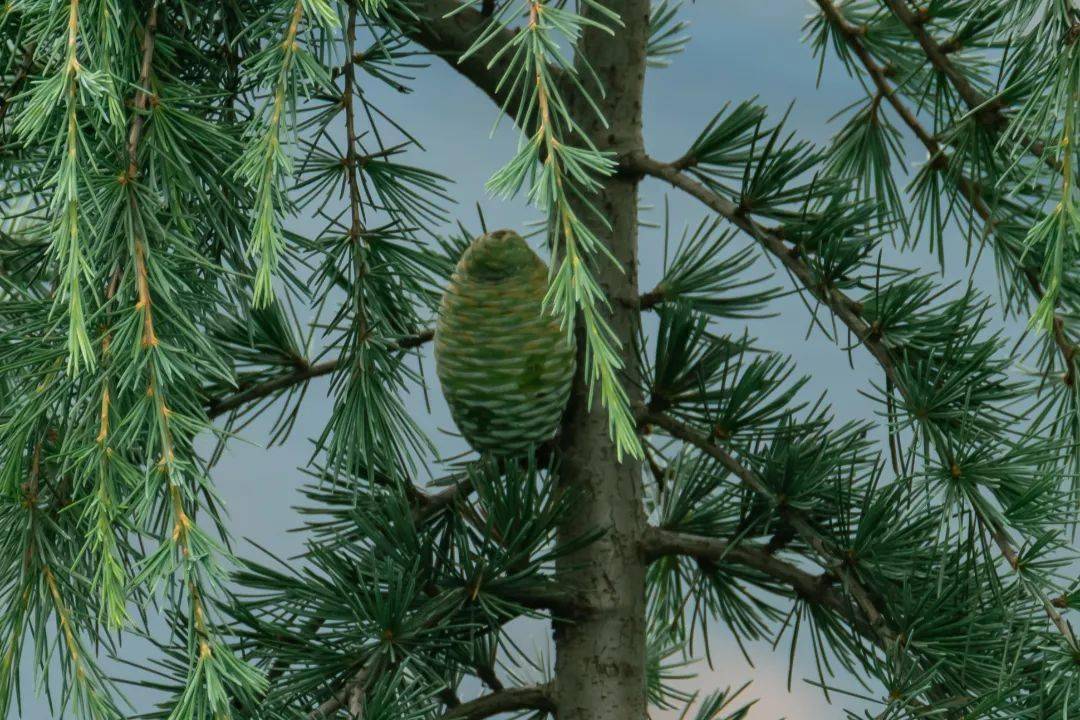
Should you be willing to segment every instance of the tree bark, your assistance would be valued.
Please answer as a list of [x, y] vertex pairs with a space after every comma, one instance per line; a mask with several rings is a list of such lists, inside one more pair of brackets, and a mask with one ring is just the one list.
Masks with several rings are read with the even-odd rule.
[[[641, 720], [646, 717], [645, 661], [645, 563], [640, 546], [645, 528], [641, 464], [628, 456], [619, 462], [608, 429], [607, 412], [595, 397], [590, 405], [584, 369], [583, 337], [578, 333], [578, 370], [561, 437], [560, 486], [579, 494], [558, 533], [568, 541], [599, 530], [604, 533], [595, 542], [558, 561], [557, 570], [560, 580], [573, 586], [589, 608], [583, 616], [556, 625], [555, 698], [559, 720]], [[623, 155], [642, 151], [642, 103], [649, 0], [616, 0], [605, 4], [619, 13], [624, 24], [613, 35], [593, 29], [584, 32], [577, 60], [589, 62], [603, 86], [602, 90], [585, 81], [608, 123], [606, 127], [582, 97], [570, 93], [568, 101], [575, 118], [596, 147]], [[609, 321], [621, 344], [632, 402], [639, 401], [635, 388], [639, 371], [635, 349], [638, 314], [633, 302], [623, 302], [637, 297], [637, 178], [617, 175], [607, 179], [598, 195], [590, 198], [604, 219], [580, 203], [575, 209], [610, 249], [619, 265], [597, 257], [593, 269], [610, 302]], [[590, 78], [591, 72], [582, 68], [580, 78]]]

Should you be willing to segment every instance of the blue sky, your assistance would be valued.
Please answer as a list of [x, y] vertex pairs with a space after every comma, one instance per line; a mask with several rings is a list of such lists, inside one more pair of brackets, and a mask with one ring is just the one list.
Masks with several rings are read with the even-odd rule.
[[[778, 118], [794, 100], [790, 125], [803, 139], [825, 143], [836, 129], [828, 119], [864, 92], [831, 58], [817, 86], [818, 64], [801, 40], [803, 20], [814, 8], [803, 0], [698, 0], [682, 9], [694, 40], [669, 68], [650, 71], [646, 86], [645, 119], [647, 152], [661, 159], [677, 157], [723, 104], [756, 97]], [[414, 154], [411, 160], [454, 178], [455, 216], [476, 228], [476, 202], [481, 204], [489, 227], [522, 228], [538, 215], [521, 202], [502, 202], [488, 196], [483, 183], [513, 154], [516, 134], [507, 123], [491, 135], [496, 113], [489, 100], [438, 59], [418, 72], [413, 94], [401, 95], [371, 84], [368, 90], [379, 106], [403, 124], [425, 144], [426, 152]], [[234, 538], [249, 538], [283, 556], [300, 549], [301, 536], [285, 532], [299, 523], [294, 509], [304, 477], [297, 469], [310, 457], [310, 438], [318, 434], [330, 414], [325, 380], [313, 385], [293, 435], [284, 446], [266, 449], [259, 446], [266, 425], [249, 427], [241, 442], [233, 442], [213, 474], [228, 511]], [[724, 630], [716, 629], [710, 642], [715, 665], [694, 684], [706, 691], [755, 679], [746, 696], [762, 698], [750, 717], [759, 720], [784, 716], [803, 719], [840, 717], [844, 698], [835, 698], [832, 705], [804, 679], [817, 677], [808, 642], [801, 643], [788, 692], [787, 637], [775, 652], [765, 642], [749, 646], [754, 668], [747, 663]], [[877, 405], [859, 391], [870, 391], [877, 366], [857, 350], [850, 356], [816, 332], [808, 337], [809, 315], [799, 298], [789, 297], [774, 303], [780, 317], [754, 323], [751, 332], [770, 348], [794, 356], [799, 372], [813, 377], [812, 393], [826, 391], [840, 418], [873, 418]], [[702, 206], [649, 179], [642, 188], [645, 221], [659, 222], [667, 199], [674, 228], [695, 224], [707, 214]], [[436, 386], [431, 388], [432, 413], [419, 393], [407, 402], [446, 455], [461, 447], [461, 441], [443, 432], [452, 425]], [[641, 236], [641, 285], [644, 290], [656, 283], [661, 267], [662, 235], [647, 228]], [[527, 625], [515, 629], [525, 647], [545, 647], [548, 634]], [[24, 705], [25, 718], [49, 718], [46, 704], [32, 700]], [[916, 251], [905, 262], [934, 266], [925, 251]], [[853, 678], [839, 677], [833, 682], [850, 690], [861, 690]], [[319, 225], [310, 220], [297, 223], [300, 231], [317, 232]], [[138, 661], [143, 649], [133, 642], [125, 656]], [[771, 282], [787, 289], [789, 280], [779, 272]], [[256, 554], [250, 546], [240, 541], [239, 552]], [[745, 247], [751, 240], [739, 236], [734, 247]], [[741, 324], [719, 329], [741, 334]], [[981, 281], [993, 283], [991, 275], [979, 271]], [[425, 360], [428, 378], [433, 378], [429, 357]], [[910, 156], [921, 160], [926, 153], [919, 151]], [[762, 261], [760, 271], [772, 272]]]

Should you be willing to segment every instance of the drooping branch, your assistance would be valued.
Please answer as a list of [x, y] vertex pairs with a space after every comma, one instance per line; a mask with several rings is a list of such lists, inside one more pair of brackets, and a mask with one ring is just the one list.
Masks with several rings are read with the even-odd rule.
[[[816, 0], [830, 22], [838, 28], [853, 52], [858, 56], [878, 89], [931, 154], [932, 162], [939, 162], [948, 168], [949, 161], [944, 151], [890, 86], [886, 73], [874, 61], [861, 41], [859, 32], [851, 27], [832, 0]], [[944, 69], [951, 66], [948, 58], [940, 51], [916, 17], [900, 1], [886, 0], [897, 16], [920, 40], [932, 61], [951, 80], [954, 74], [964, 81], [956, 90], [972, 109], [985, 108], [1000, 112], [1000, 107], [986, 105], [955, 68], [951, 74]], [[974, 516], [979, 525], [986, 530], [1013, 571], [1018, 571], [1020, 560], [1008, 531], [999, 518], [987, 515], [980, 507], [973, 506]], [[1068, 339], [1065, 316], [1054, 312], [1051, 336], [1064, 360], [1066, 369], [1064, 381], [1070, 386], [1076, 383], [1077, 346]], [[949, 172], [955, 176], [960, 191], [978, 215], [993, 229], [996, 224], [992, 212], [975, 184], [953, 168]], [[1047, 597], [1039, 592], [1039, 598], [1046, 615], [1073, 649], [1080, 647], [1072, 629]], [[1041, 297], [1044, 292], [1036, 270], [1024, 267], [1022, 271], [1028, 286], [1037, 297]], [[894, 386], [904, 392], [903, 385], [893, 382]], [[1000, 129], [1000, 122], [990, 125]], [[1029, 146], [1033, 154], [1037, 151], [1033, 146]]]
[[[882, 339], [862, 316], [862, 305], [839, 290], [818, 281], [802, 257], [799, 248], [789, 248], [780, 237], [755, 221], [750, 214], [669, 163], [657, 161], [644, 154], [624, 159], [624, 168], [662, 179], [696, 198], [750, 235], [783, 264], [797, 281], [814, 297], [831, 310], [834, 316], [844, 324], [881, 366], [887, 379], [903, 397], [910, 399], [909, 392], [899, 376], [892, 356]], [[1016, 545], [1003, 521], [975, 504], [970, 504], [971, 509], [978, 524], [990, 537], [1014, 572], [1020, 571], [1020, 560]], [[1071, 627], [1041, 590], [1035, 589], [1036, 595], [1048, 618], [1072, 648], [1079, 647]], [[943, 461], [951, 466], [951, 458], [943, 457]], [[673, 431], [683, 432], [687, 430], [673, 427]]]
[[491, 693], [461, 704], [442, 715], [440, 720], [479, 720], [504, 713], [527, 710], [536, 710], [555, 713], [555, 705], [550, 686], [545, 684], [528, 687], [508, 688]]
[[[924, 127], [915, 114], [903, 101], [891, 84], [886, 70], [874, 60], [861, 40], [861, 30], [849, 23], [832, 0], [815, 0], [828, 20], [841, 34], [846, 42], [865, 68], [878, 92], [889, 104], [928, 151], [931, 165], [953, 178], [960, 193], [979, 217], [992, 231], [996, 231], [998, 223], [977, 184], [965, 176], [933, 135]], [[1062, 314], [1055, 313], [1052, 324], [1052, 336], [1066, 367], [1065, 382], [1071, 386], [1076, 381], [1076, 360], [1079, 352], [1068, 336], [1066, 321]], [[1045, 292], [1037, 269], [1022, 265], [1020, 269], [1025, 283], [1036, 298], [1041, 298]], [[976, 96], [969, 104], [973, 109], [980, 107], [991, 110]], [[1001, 122], [995, 120], [988, 124], [995, 128], [1001, 127]], [[966, 99], [973, 90], [969, 89], [968, 94], [960, 93]], [[1000, 113], [1000, 108], [993, 107], [993, 112]], [[916, 24], [919, 30], [926, 33], [920, 24]], [[1032, 152], [1036, 152], [1034, 145], [1030, 145]], [[942, 55], [946, 64], [949, 59]]]

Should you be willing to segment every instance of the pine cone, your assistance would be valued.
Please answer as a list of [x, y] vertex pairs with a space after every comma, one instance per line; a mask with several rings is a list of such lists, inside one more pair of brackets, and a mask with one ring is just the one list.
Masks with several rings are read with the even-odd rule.
[[518, 234], [502, 229], [475, 239], [461, 256], [442, 299], [435, 334], [436, 369], [452, 415], [460, 431], [475, 450], [511, 456], [554, 436], [569, 394], [575, 366], [574, 352], [557, 320], [541, 310], [547, 286], [547, 267]]

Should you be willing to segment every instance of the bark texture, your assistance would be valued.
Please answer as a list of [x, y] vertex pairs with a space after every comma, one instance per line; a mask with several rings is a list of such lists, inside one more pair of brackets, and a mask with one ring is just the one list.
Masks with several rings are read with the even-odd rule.
[[[583, 616], [555, 627], [556, 657], [555, 699], [559, 720], [640, 720], [646, 717], [645, 662], [645, 564], [640, 547], [644, 530], [641, 464], [628, 457], [619, 462], [608, 429], [607, 413], [596, 398], [590, 407], [584, 376], [583, 337], [578, 337], [578, 369], [561, 436], [560, 484], [581, 495], [559, 533], [567, 540], [600, 530], [604, 533], [597, 541], [558, 562], [559, 579], [574, 586], [589, 608]], [[579, 55], [591, 64], [604, 88], [589, 88], [610, 124], [604, 125], [581, 97], [570, 98], [572, 112], [592, 141], [601, 149], [624, 155], [642, 151], [641, 115], [649, 0], [615, 0], [606, 4], [621, 15], [624, 25], [613, 35], [591, 29], [584, 34]], [[594, 203], [609, 223], [610, 228], [583, 206], [576, 209], [617, 257], [621, 268], [602, 258], [595, 263], [596, 275], [611, 301], [610, 321], [622, 346], [629, 378], [637, 377], [638, 370], [634, 348], [637, 322], [637, 179], [618, 175], [607, 180]], [[590, 78], [590, 71], [582, 70], [580, 77]]]

